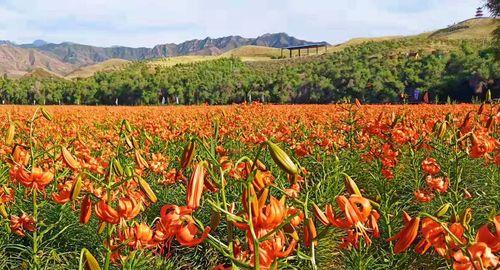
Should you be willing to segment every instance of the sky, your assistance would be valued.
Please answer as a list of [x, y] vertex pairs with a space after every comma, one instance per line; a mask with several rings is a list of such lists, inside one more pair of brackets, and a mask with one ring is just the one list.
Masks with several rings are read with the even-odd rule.
[[41, 39], [55, 43], [67, 41], [98, 46], [109, 46], [118, 45], [136, 47], [151, 47], [157, 44], [178, 43], [192, 39], [201, 39], [208, 36], [214, 38], [231, 35], [239, 35], [245, 37], [256, 37], [266, 33], [285, 32], [298, 38], [313, 41], [326, 41], [332, 44], [340, 43], [351, 38], [417, 34], [423, 32], [438, 29], [474, 16], [476, 8], [482, 4], [482, 0], [289, 0], [78, 0], [0, 0], [0, 40], [8, 40], [18, 43], [30, 43], [34, 40]]

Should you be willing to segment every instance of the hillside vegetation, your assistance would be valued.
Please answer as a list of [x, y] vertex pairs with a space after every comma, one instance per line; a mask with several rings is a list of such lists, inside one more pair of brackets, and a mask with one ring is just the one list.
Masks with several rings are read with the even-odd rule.
[[[223, 56], [211, 56], [210, 60], [202, 56], [187, 56], [180, 58], [168, 58], [151, 62], [135, 62], [113, 71], [101, 71], [90, 77], [71, 81], [54, 78], [25, 78], [18, 80], [3, 78], [0, 82], [0, 95], [5, 102], [14, 103], [115, 104], [149, 104], [170, 103], [197, 104], [201, 103], [222, 104], [256, 101], [278, 103], [330, 103], [353, 98], [372, 103], [411, 101], [420, 101], [422, 95], [414, 94], [429, 92], [431, 100], [443, 102], [447, 100], [469, 101], [473, 98], [483, 98], [488, 89], [498, 96], [500, 68], [495, 60], [494, 41], [486, 39], [469, 39], [439, 38], [428, 34], [411, 37], [386, 37], [379, 41], [351, 41], [335, 52], [307, 57], [261, 61], [242, 61], [243, 55], [251, 54], [255, 57], [273, 56], [274, 50], [263, 51], [261, 47], [240, 48]], [[476, 23], [467, 29], [473, 31], [480, 24]], [[489, 23], [489, 18], [475, 21]]]

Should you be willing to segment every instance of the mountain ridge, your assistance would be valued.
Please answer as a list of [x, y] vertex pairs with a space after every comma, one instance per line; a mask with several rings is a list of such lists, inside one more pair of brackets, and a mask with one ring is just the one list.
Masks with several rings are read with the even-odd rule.
[[36, 49], [55, 57], [62, 61], [80, 66], [92, 64], [115, 58], [127, 60], [147, 60], [147, 59], [187, 55], [218, 55], [241, 46], [252, 45], [271, 47], [281, 47], [302, 45], [311, 42], [295, 38], [285, 33], [269, 33], [253, 38], [247, 38], [237, 35], [215, 38], [193, 39], [178, 44], [174, 43], [167, 43], [155, 45], [151, 48], [143, 47], [132, 47], [122, 46], [102, 47], [75, 43], [65, 42], [57, 44], [55, 43], [37, 44], [36, 43], [19, 45], [23, 48], [27, 48]]

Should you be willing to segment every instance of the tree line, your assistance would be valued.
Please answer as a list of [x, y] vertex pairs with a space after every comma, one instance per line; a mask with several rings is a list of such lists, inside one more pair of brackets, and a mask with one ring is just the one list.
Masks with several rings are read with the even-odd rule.
[[488, 89], [495, 95], [499, 93], [500, 66], [495, 59], [494, 44], [471, 40], [436, 40], [424, 38], [406, 38], [380, 42], [370, 42], [346, 48], [339, 52], [320, 56], [247, 63], [237, 58], [226, 58], [168, 67], [154, 67], [146, 62], [135, 62], [120, 70], [108, 72], [99, 72], [88, 78], [69, 80], [58, 78], [45, 78], [27, 77], [18, 79], [0, 78], [0, 98], [3, 103], [20, 104], [94, 104], [147, 105], [170, 104], [226, 104], [257, 101], [269, 103], [330, 103], [356, 98], [368, 103], [400, 102], [415, 99], [415, 92], [421, 95], [427, 91], [431, 99], [443, 101], [450, 99], [469, 102], [472, 98], [482, 98]]

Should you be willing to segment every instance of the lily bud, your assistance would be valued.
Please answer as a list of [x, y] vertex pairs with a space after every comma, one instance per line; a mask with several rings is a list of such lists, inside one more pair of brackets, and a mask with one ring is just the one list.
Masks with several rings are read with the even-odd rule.
[[82, 251], [84, 256], [83, 257], [83, 264], [86, 270], [101, 270], [101, 268], [99, 265], [99, 264], [93, 255], [85, 248], [83, 248]]
[[140, 145], [138, 140], [136, 138], [132, 137], [131, 141], [135, 149], [140, 149]]
[[146, 132], [144, 132], [145, 137], [148, 142], [153, 143], [154, 142], [152, 137]]
[[438, 137], [441, 138], [445, 135], [447, 129], [447, 125], [446, 122], [443, 121], [439, 128], [438, 133]]
[[292, 238], [293, 239], [296, 241], [299, 241], [299, 236], [296, 230], [293, 230], [290, 234], [290, 235]]
[[46, 108], [41, 108], [41, 111], [43, 116], [46, 120], [50, 121], [52, 120], [52, 116], [49, 112], [44, 109]]
[[289, 174], [293, 175], [297, 175], [299, 170], [297, 166], [286, 153], [285, 151], [284, 151], [275, 144], [269, 141], [267, 141], [267, 143], [269, 147], [271, 156], [276, 164], [284, 171]]
[[492, 128], [493, 126], [494, 128], [495, 123], [495, 119], [494, 115], [491, 115], [488, 120], [485, 127], [486, 127], [487, 130], [491, 130]]
[[8, 218], [8, 214], [4, 205], [5, 204], [0, 204], [0, 215], [7, 219]]
[[132, 132], [132, 129], [129, 122], [127, 120], [123, 120], [123, 125], [124, 125], [126, 130], [130, 133]]
[[316, 217], [324, 226], [328, 226], [330, 223], [327, 217], [323, 211], [314, 203], [313, 204], [313, 212]]
[[355, 104], [358, 109], [362, 108], [361, 107], [361, 101], [360, 103], [359, 99], [356, 98], [355, 100]]
[[460, 222], [466, 229], [470, 229], [469, 224], [472, 218], [472, 210], [471, 208], [467, 208], [462, 214], [460, 217]]
[[182, 170], [185, 170], [191, 163], [195, 155], [196, 149], [196, 144], [194, 140], [190, 140], [188, 144], [185, 146], [181, 159], [181, 166]]
[[76, 200], [81, 190], [82, 186], [82, 181], [83, 183], [81, 176], [78, 176], [76, 181], [73, 185], [71, 192], [71, 200]]
[[308, 219], [306, 222], [306, 226], [304, 226], [304, 243], [306, 247], [310, 247], [312, 245], [316, 246], [317, 245], [317, 241], [315, 238], [317, 237], [317, 233], [316, 228], [312, 219], [313, 218], [308, 218]]
[[469, 111], [464, 118], [464, 119], [461, 126], [459, 127], [462, 129], [466, 127], [470, 124], [471, 116], [471, 112]]
[[102, 234], [104, 231], [106, 227], [106, 224], [108, 223], [104, 222], [100, 222], [98, 226], [97, 234], [98, 232], [98, 234]]
[[205, 170], [205, 162], [201, 162], [196, 165], [194, 172], [192, 174], [187, 187], [187, 196], [186, 200], [187, 202], [187, 206], [192, 209], [196, 209], [200, 206], [200, 202], [203, 191], [204, 186]]
[[5, 140], [5, 144], [9, 146], [13, 144], [14, 140], [15, 130], [15, 124], [12, 122], [11, 122], [6, 134]]
[[451, 206], [451, 203], [446, 203], [442, 205], [437, 211], [435, 215], [435, 216], [439, 218], [444, 216], [448, 211]]
[[155, 194], [148, 183], [141, 177], [139, 176], [138, 175], [136, 179], [141, 189], [145, 194], [150, 201], [154, 203], [157, 201], [157, 198]]
[[482, 103], [478, 110], [478, 114], [480, 115], [484, 112], [485, 104], [486, 103]]
[[66, 147], [63, 146], [62, 149], [62, 158], [65, 164], [73, 170], [76, 170], [80, 168], [80, 165], [76, 159], [69, 151]]
[[360, 191], [358, 187], [354, 181], [350, 176], [346, 174], [344, 180], [345, 186], [347, 190], [350, 194], [354, 194], [360, 196], [362, 196]]
[[140, 151], [135, 151], [135, 160], [138, 165], [140, 168], [144, 168], [148, 167], [148, 163], [147, 162], [142, 156], [139, 152]]
[[113, 159], [113, 169], [116, 175], [121, 176], [125, 173], [124, 172], [123, 168], [121, 164], [117, 159]]
[[132, 171], [130, 167], [131, 166], [126, 166], [124, 170], [124, 172], [127, 177], [131, 177], [133, 174], [132, 175]]
[[125, 140], [126, 144], [130, 147], [129, 148], [133, 149], [134, 147], [134, 145], [130, 139], [126, 134], [125, 136]]

